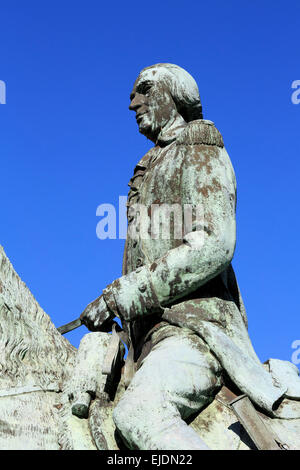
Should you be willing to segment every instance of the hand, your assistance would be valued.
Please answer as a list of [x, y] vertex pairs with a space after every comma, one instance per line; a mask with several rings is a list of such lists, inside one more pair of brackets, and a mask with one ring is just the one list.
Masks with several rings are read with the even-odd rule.
[[107, 332], [111, 331], [112, 325], [112, 321], [115, 315], [108, 309], [104, 299], [102, 295], [101, 295], [87, 306], [80, 316], [82, 323], [91, 331], [100, 331]]

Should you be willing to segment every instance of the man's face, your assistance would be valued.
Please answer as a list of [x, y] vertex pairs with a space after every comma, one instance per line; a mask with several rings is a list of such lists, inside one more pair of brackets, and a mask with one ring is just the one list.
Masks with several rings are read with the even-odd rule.
[[141, 74], [135, 82], [131, 95], [130, 94], [131, 103], [129, 107], [130, 110], [136, 111], [136, 120], [139, 127], [139, 131], [155, 143], [160, 132], [171, 120], [173, 121], [178, 113], [174, 102], [168, 88], [160, 82], [149, 79], [149, 76]]

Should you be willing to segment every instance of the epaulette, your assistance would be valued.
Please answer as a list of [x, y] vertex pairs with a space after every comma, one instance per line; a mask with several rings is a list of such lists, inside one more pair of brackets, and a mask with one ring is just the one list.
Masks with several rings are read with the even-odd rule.
[[215, 127], [213, 122], [208, 120], [196, 120], [188, 123], [187, 127], [180, 133], [176, 140], [176, 145], [194, 145], [198, 144], [209, 145], [215, 145], [219, 147], [224, 147], [223, 139], [221, 134]]

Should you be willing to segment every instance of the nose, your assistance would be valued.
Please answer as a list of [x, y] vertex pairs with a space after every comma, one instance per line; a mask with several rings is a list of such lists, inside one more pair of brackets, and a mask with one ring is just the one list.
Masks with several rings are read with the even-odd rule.
[[144, 100], [142, 95], [136, 94], [132, 100], [129, 106], [129, 110], [137, 111], [138, 108], [144, 104]]

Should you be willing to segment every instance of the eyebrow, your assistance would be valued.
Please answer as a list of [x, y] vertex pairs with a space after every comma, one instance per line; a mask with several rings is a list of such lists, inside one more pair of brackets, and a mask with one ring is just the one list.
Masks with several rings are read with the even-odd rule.
[[[148, 79], [145, 79], [136, 85], [135, 89], [137, 93], [142, 93], [143, 91], [143, 87], [151, 87], [153, 85], [153, 81], [152, 81]], [[134, 98], [136, 93], [134, 92], [133, 91], [130, 95], [130, 100], [132, 101]]]
[[154, 84], [153, 83], [152, 81], [148, 79], [143, 79], [145, 80], [142, 80], [137, 84], [136, 89], [139, 93], [138, 89], [139, 90], [144, 91], [142, 90], [146, 87], [150, 87]]

